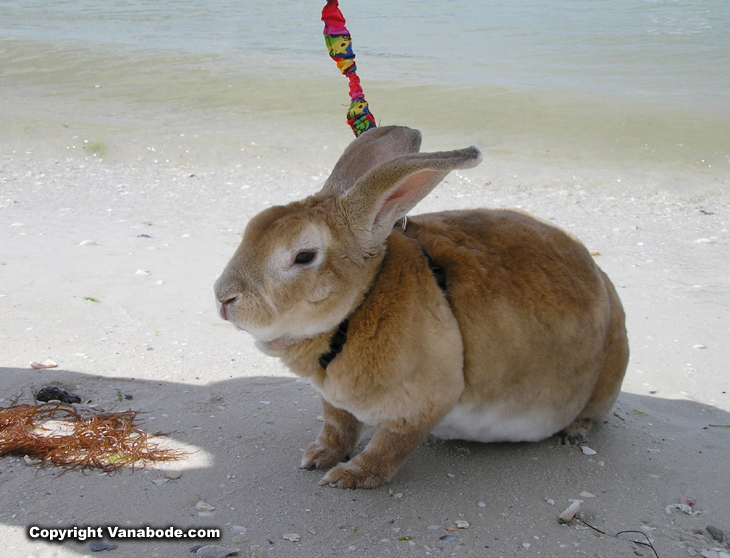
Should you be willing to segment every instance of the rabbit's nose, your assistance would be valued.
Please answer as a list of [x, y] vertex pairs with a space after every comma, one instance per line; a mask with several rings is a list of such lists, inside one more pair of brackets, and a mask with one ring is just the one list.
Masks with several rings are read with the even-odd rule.
[[234, 302], [239, 297], [235, 296], [224, 300], [217, 300], [216, 302], [218, 309], [220, 315], [223, 320], [228, 320], [228, 306]]

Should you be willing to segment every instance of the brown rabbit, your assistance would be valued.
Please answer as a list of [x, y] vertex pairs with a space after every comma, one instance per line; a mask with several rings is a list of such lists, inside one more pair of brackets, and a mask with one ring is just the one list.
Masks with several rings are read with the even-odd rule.
[[[476, 441], [537, 441], [558, 433], [571, 444], [581, 443], [593, 422], [607, 413], [617, 398], [628, 361], [624, 311], [612, 284], [577, 238], [520, 211], [483, 209], [435, 213], [409, 218], [403, 229], [404, 216], [453, 169], [474, 167], [483, 158], [475, 147], [449, 152], [419, 154], [420, 132], [402, 127], [380, 127], [364, 133], [346, 149], [321, 191], [305, 200], [264, 210], [249, 222], [239, 248], [214, 287], [221, 316], [252, 335], [261, 351], [281, 358], [293, 372], [309, 381], [321, 394], [325, 420], [321, 433], [305, 452], [301, 468], [330, 468], [320, 484], [372, 488], [390, 479], [412, 451], [427, 435]], [[366, 448], [349, 462], [363, 423], [378, 426]]]

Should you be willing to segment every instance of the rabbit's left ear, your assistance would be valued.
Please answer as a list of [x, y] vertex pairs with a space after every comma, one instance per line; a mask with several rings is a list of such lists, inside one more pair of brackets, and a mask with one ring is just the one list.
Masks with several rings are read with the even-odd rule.
[[370, 251], [383, 243], [390, 233], [395, 222], [404, 216], [453, 170], [474, 167], [482, 161], [481, 152], [473, 146], [465, 149], [446, 152], [428, 153], [417, 153], [401, 156], [374, 167], [358, 180], [350, 190], [345, 193], [343, 207], [348, 224], [364, 250]]

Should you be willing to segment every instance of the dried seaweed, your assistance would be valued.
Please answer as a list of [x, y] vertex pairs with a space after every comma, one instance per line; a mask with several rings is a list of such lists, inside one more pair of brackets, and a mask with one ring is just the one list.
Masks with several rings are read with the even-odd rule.
[[33, 405], [17, 404], [16, 400], [8, 408], [0, 408], [0, 456], [11, 455], [21, 455], [40, 460], [40, 467], [56, 466], [64, 469], [85, 471], [96, 469], [109, 473], [118, 472], [125, 467], [144, 467], [152, 463], [179, 460], [188, 454], [184, 451], [160, 447], [152, 438], [165, 435], [161, 433], [149, 434], [136, 426], [137, 412], [132, 410], [119, 412], [95, 412], [83, 417], [77, 408], [70, 404], [55, 402]]

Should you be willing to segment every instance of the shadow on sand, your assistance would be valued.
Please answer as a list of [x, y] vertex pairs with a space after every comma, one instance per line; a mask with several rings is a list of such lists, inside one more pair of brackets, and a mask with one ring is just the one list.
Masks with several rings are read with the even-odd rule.
[[[21, 395], [21, 402], [33, 402], [30, 394], [47, 385], [59, 386], [108, 411], [133, 409], [144, 413], [142, 427], [149, 432], [169, 432], [171, 443], [197, 450], [190, 458], [164, 467], [183, 471], [179, 480], [165, 480], [165, 471], [153, 467], [113, 474], [71, 472], [61, 475], [53, 468], [42, 470], [25, 464], [21, 456], [0, 459], [0, 523], [17, 532], [17, 555], [74, 556], [90, 554], [88, 542], [67, 541], [61, 545], [30, 540], [25, 533], [30, 525], [61, 527], [90, 525], [220, 527], [224, 537], [217, 543], [240, 548], [245, 556], [254, 545], [274, 556], [338, 556], [354, 547], [356, 555], [393, 555], [418, 549], [423, 551], [496, 556], [544, 546], [546, 555], [558, 555], [560, 543], [598, 557], [629, 554], [631, 544], [557, 524], [557, 516], [573, 498], [584, 499], [582, 516], [606, 531], [644, 528], [653, 538], [662, 558], [677, 555], [681, 547], [711, 548], [711, 544], [693, 533], [713, 523], [729, 528], [727, 465], [730, 461], [730, 414], [713, 407], [685, 400], [669, 400], [623, 393], [612, 413], [592, 432], [588, 444], [597, 454], [586, 455], [576, 447], [560, 446], [555, 438], [532, 444], [483, 444], [442, 441], [429, 437], [414, 453], [390, 483], [373, 490], [341, 490], [317, 485], [322, 473], [297, 470], [303, 449], [315, 438], [321, 424], [319, 398], [309, 385], [292, 377], [246, 377], [205, 385], [94, 376], [71, 371], [1, 368], [6, 406], [13, 395]], [[191, 546], [205, 541], [115, 540], [114, 557], [184, 556]], [[691, 497], [699, 514], [686, 515], [665, 507]], [[457, 518], [470, 522], [469, 530], [445, 531]], [[202, 499], [217, 509], [201, 515], [194, 505]], [[287, 532], [301, 534], [297, 544], [282, 538]], [[245, 536], [231, 527], [246, 526]], [[372, 431], [365, 431], [363, 445]]]

